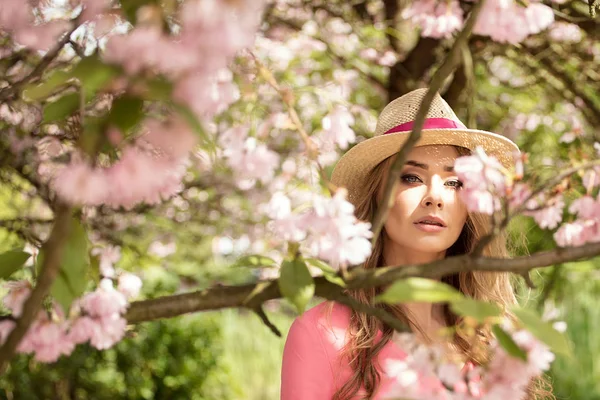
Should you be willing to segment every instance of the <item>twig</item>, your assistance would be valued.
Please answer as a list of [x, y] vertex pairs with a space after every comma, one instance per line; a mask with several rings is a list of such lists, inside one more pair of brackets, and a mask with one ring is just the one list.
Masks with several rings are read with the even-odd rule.
[[394, 161], [386, 181], [384, 195], [372, 222], [373, 230], [373, 244], [378, 238], [392, 205], [390, 201], [395, 186], [399, 178], [400, 171], [404, 164], [407, 156], [410, 151], [419, 140], [426, 116], [430, 106], [436, 94], [442, 86], [446, 78], [452, 73], [456, 66], [460, 61], [461, 46], [465, 46], [482, 6], [486, 0], [482, 0], [474, 5], [462, 31], [458, 36], [448, 56], [440, 67], [434, 74], [428, 89], [423, 99], [416, 116], [413, 129], [407, 140], [403, 145], [399, 152], [395, 155]]
[[258, 316], [259, 316], [262, 321], [276, 336], [281, 337], [283, 337], [281, 333], [278, 329], [268, 318], [262, 307], [258, 307], [253, 310]]
[[0, 348], [0, 375], [4, 372], [10, 360], [13, 356], [19, 343], [38, 314], [44, 299], [48, 293], [59, 271], [64, 247], [66, 242], [70, 225], [71, 212], [71, 208], [62, 204], [58, 204], [56, 210], [56, 214], [55, 223], [47, 242], [43, 245], [44, 256], [40, 274], [35, 287], [23, 307], [22, 315], [16, 321], [16, 325], [9, 335], [4, 344]]
[[80, 19], [76, 18], [70, 21], [71, 27], [54, 47], [44, 55], [33, 71], [22, 79], [1, 90], [0, 91], [0, 102], [4, 102], [12, 97], [25, 85], [31, 81], [41, 76], [45, 70], [57, 56], [65, 45], [70, 41], [70, 37], [74, 31], [78, 28]]
[[323, 168], [318, 161], [319, 150], [315, 143], [310, 137], [304, 128], [300, 119], [294, 107], [294, 97], [292, 92], [281, 88], [273, 75], [258, 59], [252, 52], [249, 52], [254, 59], [258, 69], [259, 74], [266, 80], [268, 84], [276, 90], [282, 99], [287, 108], [291, 120], [301, 137], [306, 147], [308, 157], [316, 163], [318, 168], [321, 179], [326, 183], [331, 192], [335, 192], [337, 188], [328, 178]]

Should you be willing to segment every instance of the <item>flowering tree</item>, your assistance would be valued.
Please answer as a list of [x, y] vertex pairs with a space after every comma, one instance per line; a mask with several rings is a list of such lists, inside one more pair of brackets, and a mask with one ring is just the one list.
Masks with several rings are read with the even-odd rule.
[[[302, 312], [314, 294], [378, 316], [401, 332], [407, 328], [379, 308], [359, 303], [345, 294], [346, 289], [367, 288], [395, 282], [379, 300], [383, 302], [422, 301], [449, 302], [467, 327], [490, 326], [497, 338], [491, 364], [465, 373], [430, 349], [420, 347], [388, 370], [400, 377], [398, 395], [434, 398], [507, 398], [523, 391], [530, 379], [549, 367], [554, 352], [569, 354], [569, 345], [556, 325], [527, 310], [515, 308], [516, 321], [503, 320], [501, 311], [492, 305], [470, 299], [431, 278], [466, 270], [505, 271], [522, 275], [528, 284], [531, 269], [600, 255], [600, 145], [591, 128], [600, 121], [600, 100], [595, 96], [600, 80], [592, 66], [600, 56], [596, 2], [491, 0], [472, 2], [426, 0], [399, 5], [396, 1], [321, 2], [315, 1], [113, 0], [27, 1], [5, 0], [0, 4], [3, 79], [0, 91], [0, 175], [4, 192], [19, 194], [6, 203], [7, 213], [2, 223], [17, 247], [0, 254], [0, 277], [8, 281], [4, 304], [10, 312], [0, 322], [0, 371], [5, 369], [15, 352], [34, 353], [36, 360], [47, 363], [70, 354], [76, 345], [85, 342], [104, 350], [122, 339], [129, 324], [226, 307], [249, 307], [276, 333], [263, 308], [265, 301], [286, 297]], [[385, 220], [387, 209], [379, 210], [373, 222], [357, 221], [344, 189], [336, 187], [327, 179], [340, 152], [372, 132], [376, 112], [387, 101], [425, 84], [430, 87], [410, 137], [393, 164], [384, 195], [388, 199], [409, 149], [418, 141], [424, 118], [435, 91], [441, 91], [454, 109], [465, 110], [469, 126], [499, 131], [521, 142], [525, 152], [510, 171], [480, 150], [457, 161], [455, 168], [465, 185], [461, 194], [470, 211], [489, 215], [495, 226], [471, 254], [412, 268], [381, 268], [375, 273], [357, 268], [367, 258]], [[197, 257], [197, 238], [211, 238], [211, 256], [257, 271], [252, 280], [236, 285], [215, 284], [205, 289], [136, 301], [144, 279], [115, 267], [125, 255], [139, 264], [145, 257], [160, 259], [178, 253], [179, 261]], [[482, 249], [517, 216], [529, 216], [542, 229], [551, 230], [555, 247], [529, 256], [504, 260], [482, 257]], [[529, 95], [528, 113], [512, 114], [507, 106]]]

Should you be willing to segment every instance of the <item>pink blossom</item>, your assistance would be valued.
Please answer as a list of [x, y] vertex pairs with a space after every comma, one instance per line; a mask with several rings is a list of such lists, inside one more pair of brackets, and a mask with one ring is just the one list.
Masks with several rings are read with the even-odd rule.
[[156, 240], [149, 245], [148, 249], [148, 253], [155, 256], [163, 258], [169, 256], [173, 254], [177, 251], [177, 246], [175, 242], [170, 242], [166, 243]]
[[276, 169], [279, 165], [279, 155], [271, 150], [265, 145], [259, 142], [253, 137], [249, 137], [241, 143], [237, 143], [230, 146], [224, 150], [224, 154], [227, 159], [227, 163], [235, 173], [239, 185], [241, 181], [248, 180], [253, 181], [258, 179], [264, 183], [268, 183], [273, 177]]
[[13, 320], [5, 319], [0, 321], [0, 346], [3, 345], [11, 331], [13, 330], [16, 324]]
[[531, 2], [525, 9], [525, 14], [530, 34], [536, 34], [540, 32], [550, 26], [554, 21], [554, 11], [549, 7], [541, 3]]
[[540, 3], [531, 2], [526, 8], [522, 6], [513, 0], [488, 0], [484, 5], [473, 30], [474, 33], [486, 36], [490, 36], [496, 42], [516, 44], [521, 42], [530, 35], [538, 33], [549, 26], [554, 20], [554, 15], [552, 9]]
[[573, 201], [569, 207], [569, 212], [576, 215], [581, 218], [585, 219], [592, 218], [600, 218], [600, 207], [599, 202], [595, 200], [591, 195], [585, 195]]
[[583, 186], [589, 191], [593, 190], [596, 187], [600, 186], [600, 166], [596, 166], [585, 171], [584, 175], [582, 179]]
[[134, 274], [128, 273], [124, 273], [119, 276], [118, 283], [118, 291], [125, 295], [126, 298], [129, 299], [137, 297], [139, 293], [142, 286], [142, 282], [140, 278]]
[[531, 195], [533, 193], [527, 183], [517, 183], [512, 187], [511, 194], [509, 199], [509, 203], [510, 207], [514, 209], [521, 206]]
[[2, 0], [0, 3], [0, 25], [3, 30], [13, 31], [26, 30], [33, 21], [33, 15], [31, 6], [28, 3], [21, 0]]
[[465, 188], [459, 192], [459, 196], [469, 211], [492, 215], [495, 211], [500, 210], [501, 206], [500, 201], [496, 198], [490, 192], [485, 190]]
[[64, 324], [52, 322], [42, 311], [39, 317], [30, 327], [17, 349], [20, 352], [28, 353], [33, 352], [37, 361], [47, 363], [55, 362], [62, 355], [70, 355], [74, 348], [74, 344], [67, 338]]
[[325, 142], [326, 141], [337, 144], [341, 149], [345, 149], [356, 140], [355, 134], [350, 125], [354, 124], [354, 118], [350, 112], [344, 107], [338, 105], [328, 114], [323, 118], [322, 123], [323, 131], [321, 132], [321, 136]]
[[549, 37], [552, 41], [559, 42], [567, 42], [574, 43], [582, 41], [582, 31], [578, 25], [566, 22], [560, 21], [553, 24], [550, 29], [549, 33]]
[[[547, 204], [544, 204], [541, 209], [533, 211], [527, 211], [523, 214], [532, 216], [538, 225], [543, 229], [555, 229], [562, 220], [563, 211], [565, 204], [561, 195], [554, 196], [554, 198], [547, 200]], [[536, 200], [532, 200], [528, 205], [528, 208], [532, 208], [531, 206]]]
[[354, 215], [354, 206], [346, 200], [347, 192], [343, 189], [337, 191], [335, 195], [331, 198], [315, 196], [312, 201], [312, 209], [303, 215], [300, 225], [301, 229], [306, 230], [307, 234], [304, 244], [312, 255], [328, 261], [336, 268], [342, 265], [354, 265], [365, 261], [371, 252], [371, 244], [369, 240], [372, 236], [370, 223], [358, 221]]
[[72, 324], [68, 334], [68, 339], [72, 341], [75, 344], [79, 344], [87, 342], [90, 338], [94, 336], [95, 329], [98, 329], [96, 320], [91, 318], [87, 316], [81, 316], [75, 320]]
[[34, 49], [34, 50], [45, 51], [49, 50], [69, 28], [69, 22], [62, 20], [55, 20], [44, 24], [31, 26], [27, 28], [21, 29], [15, 32], [14, 37], [16, 41], [24, 46]]
[[59, 196], [70, 203], [77, 204], [100, 205], [103, 201], [109, 189], [109, 183], [101, 169], [91, 167], [86, 161], [74, 159], [68, 166], [63, 167], [57, 172], [52, 181], [52, 186]]
[[114, 288], [111, 280], [107, 279], [103, 279], [100, 283], [99, 287], [93, 292], [86, 294], [81, 300], [81, 306], [91, 317], [106, 318], [116, 315], [119, 315], [125, 312], [127, 305], [127, 301], [125, 296]]
[[94, 248], [91, 253], [99, 256], [99, 265], [100, 273], [103, 278], [113, 278], [115, 275], [114, 265], [121, 259], [121, 251], [119, 246], [108, 245], [101, 248]]
[[178, 81], [174, 89], [173, 96], [174, 100], [187, 104], [198, 115], [208, 119], [226, 110], [230, 104], [239, 99], [239, 90], [234, 81], [230, 70], [222, 70], [216, 76], [208, 76], [204, 73], [198, 73], [187, 77]]
[[378, 64], [384, 66], [390, 67], [394, 65], [395, 65], [398, 60], [398, 58], [397, 54], [392, 51], [387, 50], [389, 51], [385, 51], [383, 55], [378, 59]]
[[150, 144], [156, 149], [161, 151], [176, 159], [180, 159], [188, 155], [193, 149], [197, 142], [197, 136], [191, 130], [188, 124], [178, 118], [172, 119], [167, 122], [163, 122], [153, 119], [146, 119], [144, 129], [145, 133], [143, 134], [142, 139]]
[[22, 313], [23, 307], [31, 292], [32, 287], [30, 282], [25, 280], [18, 281], [10, 281], [3, 285], [9, 289], [8, 294], [4, 297], [3, 301], [5, 306], [11, 311], [13, 316], [19, 318]]
[[433, 0], [423, 0], [418, 2], [414, 2], [404, 10], [402, 14], [403, 18], [411, 19], [413, 23], [421, 27], [421, 35], [425, 37], [448, 38], [463, 26], [463, 14], [459, 2], [455, 0], [440, 2]]
[[127, 323], [125, 319], [117, 315], [115, 314], [98, 319], [98, 323], [90, 339], [90, 342], [92, 346], [99, 350], [108, 349], [123, 338], [126, 330]]

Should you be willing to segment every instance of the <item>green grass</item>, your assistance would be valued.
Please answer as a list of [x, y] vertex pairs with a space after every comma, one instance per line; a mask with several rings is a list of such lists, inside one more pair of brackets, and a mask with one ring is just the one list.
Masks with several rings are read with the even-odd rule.
[[210, 394], [210, 399], [223, 399], [232, 397], [238, 400], [279, 400], [280, 392], [281, 361], [286, 336], [294, 317], [280, 312], [267, 312], [269, 318], [282, 333], [282, 338], [278, 337], [265, 326], [256, 314], [250, 312], [234, 310], [226, 310], [221, 312], [223, 341], [225, 352], [221, 360], [223, 367], [228, 370], [228, 374], [220, 374], [206, 385], [206, 392]]

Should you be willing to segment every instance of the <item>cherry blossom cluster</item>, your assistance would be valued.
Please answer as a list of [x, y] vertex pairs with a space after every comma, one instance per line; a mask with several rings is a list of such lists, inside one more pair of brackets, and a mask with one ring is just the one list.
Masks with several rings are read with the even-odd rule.
[[[226, 67], [238, 51], [252, 44], [262, 16], [263, 1], [226, 2], [217, 0], [187, 0], [180, 5], [175, 19], [179, 24], [168, 33], [153, 15], [162, 12], [159, 7], [148, 5], [138, 11], [138, 24], [126, 33], [109, 37], [102, 55], [106, 62], [121, 65], [127, 74], [131, 76], [143, 73], [145, 77], [166, 76], [173, 84], [173, 99], [191, 110], [197, 119], [205, 122], [224, 110], [240, 96], [231, 72]], [[182, 190], [181, 181], [189, 165], [188, 156], [196, 143], [196, 134], [190, 130], [188, 124], [174, 118], [166, 121], [147, 119], [141, 125], [141, 136], [132, 143], [121, 140], [122, 134], [112, 127], [104, 133], [118, 151], [119, 159], [108, 163], [107, 158], [91, 160], [77, 151], [71, 152], [69, 162], [61, 167], [49, 160], [41, 166], [40, 173], [51, 181], [52, 187], [61, 198], [69, 203], [96, 206], [104, 204], [111, 206], [130, 208], [139, 203], [157, 204]], [[66, 32], [67, 20], [55, 20], [39, 25], [33, 17], [41, 12], [31, 7], [28, 2], [10, 1], [0, 3], [0, 25], [15, 37], [18, 43], [37, 48], [56, 42], [59, 35]], [[72, 12], [77, 9], [82, 10], [77, 21], [82, 23], [98, 17], [111, 6], [111, 0], [80, 0], [71, 2]], [[253, 152], [269, 158], [275, 165], [278, 158], [271, 153], [261, 154], [262, 147], [254, 145], [249, 139], [239, 152]]]
[[[522, 214], [533, 217], [537, 224], [544, 229], [553, 229], [558, 228], [553, 237], [560, 247], [573, 246], [580, 246], [587, 243], [600, 242], [600, 193], [594, 198], [591, 194], [595, 188], [600, 187], [600, 166], [590, 168], [583, 173], [582, 182], [588, 193], [572, 201], [568, 208], [569, 213], [577, 217], [574, 221], [561, 224], [566, 205], [562, 193], [550, 195], [545, 191], [532, 197], [532, 191], [528, 185], [522, 182], [514, 183], [515, 179], [520, 179], [523, 175], [523, 158], [518, 156], [514, 171], [507, 171], [495, 157], [487, 155], [481, 148], [477, 148], [472, 156], [460, 157], [455, 162], [455, 172], [463, 182], [463, 188], [460, 192], [461, 198], [469, 210], [490, 215], [502, 209], [502, 199], [507, 200], [509, 207], [509, 213], [522, 208]], [[597, 153], [600, 153], [600, 142], [594, 145]]]
[[[48, 363], [54, 362], [62, 355], [69, 356], [77, 345], [88, 342], [95, 348], [101, 350], [109, 348], [122, 339], [126, 330], [127, 322], [123, 317], [131, 300], [139, 295], [142, 285], [141, 279], [136, 275], [126, 272], [117, 273], [113, 266], [120, 258], [120, 248], [111, 246], [94, 248], [93, 253], [99, 257], [101, 279], [95, 291], [84, 294], [81, 298], [75, 300], [66, 314], [60, 305], [54, 302], [51, 310], [41, 310], [16, 349], [20, 353], [33, 353], [37, 361]], [[32, 290], [32, 284], [27, 280], [6, 282], [8, 293], [3, 299], [4, 306], [11, 311], [11, 318], [0, 320], [0, 345], [2, 345], [15, 326], [14, 320], [22, 315], [24, 305]]]
[[[113, 285], [113, 280], [106, 278], [102, 279], [96, 290], [86, 294], [75, 302], [70, 313], [77, 316], [67, 318], [59, 305], [54, 304], [53, 309], [50, 313], [44, 310], [40, 312], [28, 330], [17, 349], [18, 353], [33, 353], [37, 361], [48, 363], [54, 362], [62, 355], [69, 356], [77, 344], [88, 342], [94, 347], [100, 350], [109, 348], [122, 339], [125, 333], [127, 323], [123, 316], [127, 308], [129, 300], [138, 295], [142, 284], [140, 278], [130, 273], [124, 273], [119, 276], [117, 289]], [[30, 294], [32, 289], [29, 281], [13, 281], [7, 283], [9, 291], [3, 300], [4, 305], [11, 311], [14, 318], [20, 317], [25, 303]], [[2, 345], [16, 324], [11, 318], [0, 321], [0, 343]]]
[[346, 200], [347, 193], [345, 189], [339, 189], [332, 198], [311, 193], [309, 199], [293, 199], [297, 202], [303, 203], [298, 211], [292, 209], [292, 201], [284, 192], [275, 192], [264, 211], [271, 219], [268, 225], [273, 235], [283, 241], [302, 242], [301, 250], [304, 255], [321, 259], [328, 261], [334, 268], [338, 268], [342, 265], [355, 265], [364, 262], [370, 254], [371, 250], [370, 239], [372, 235], [370, 223], [358, 221], [354, 214], [354, 206]]
[[525, 398], [526, 390], [532, 379], [540, 376], [547, 370], [554, 359], [554, 355], [547, 346], [526, 330], [514, 330], [509, 324], [505, 324], [514, 341], [526, 354], [526, 361], [510, 355], [494, 340], [492, 341], [490, 362], [484, 366], [475, 366], [469, 361], [461, 368], [455, 361], [449, 360], [442, 347], [418, 344], [412, 334], [399, 334], [395, 339], [405, 354], [402, 359], [389, 360], [386, 366], [386, 374], [395, 379], [393, 387], [385, 395], [387, 399], [401, 398], [405, 399], [460, 400], [482, 399], [486, 400], [519, 399]]
[[[525, 6], [514, 0], [487, 0], [483, 7], [473, 29], [473, 33], [490, 37], [496, 42], [516, 44], [521, 42], [531, 35], [536, 34], [549, 27], [554, 21], [554, 14], [551, 8], [537, 1], [531, 1]], [[412, 21], [415, 25], [421, 27], [421, 36], [440, 38], [447, 38], [463, 28], [464, 22], [463, 12], [458, 0], [445, 1], [429, 0], [414, 2], [402, 12], [403, 17]]]
[[[70, 163], [50, 172], [52, 179], [52, 187], [61, 198], [74, 204], [96, 206], [104, 204], [114, 207], [131, 208], [138, 203], [157, 204], [183, 190], [182, 179], [189, 165], [188, 152], [196, 142], [196, 135], [190, 130], [189, 125], [178, 119], [171, 119], [166, 122], [147, 119], [140, 136], [134, 145], [127, 145], [121, 150], [120, 158], [108, 166], [92, 166], [86, 158], [74, 156]], [[112, 133], [118, 136], [119, 132], [113, 129]]]

